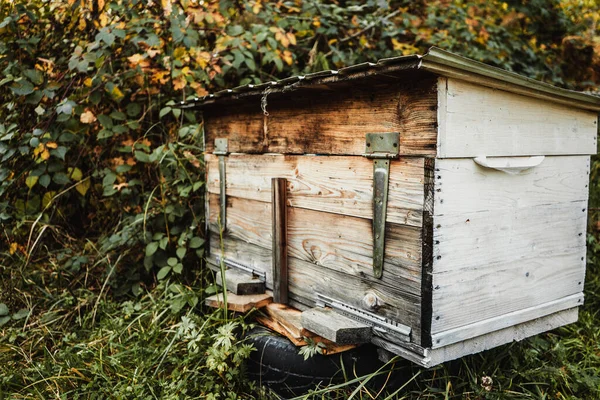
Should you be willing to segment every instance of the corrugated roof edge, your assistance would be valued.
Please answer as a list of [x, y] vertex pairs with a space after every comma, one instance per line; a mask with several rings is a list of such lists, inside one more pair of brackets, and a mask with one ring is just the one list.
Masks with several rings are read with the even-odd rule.
[[344, 80], [360, 79], [369, 76], [407, 69], [421, 69], [437, 75], [459, 79], [489, 87], [500, 89], [577, 107], [596, 111], [600, 111], [600, 97], [570, 90], [564, 89], [511, 72], [463, 57], [432, 46], [425, 55], [413, 55], [396, 57], [380, 60], [376, 63], [364, 63], [346, 67], [336, 70], [321, 71], [303, 76], [294, 76], [277, 81], [267, 82], [255, 85], [250, 84], [220, 91], [201, 98], [197, 98], [177, 104], [179, 108], [197, 108], [218, 102], [222, 99], [243, 98], [263, 95], [269, 93], [286, 92], [301, 88], [333, 83]]

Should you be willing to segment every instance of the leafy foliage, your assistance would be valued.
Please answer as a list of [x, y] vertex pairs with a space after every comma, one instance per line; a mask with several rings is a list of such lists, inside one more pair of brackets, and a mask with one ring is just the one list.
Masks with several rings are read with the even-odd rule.
[[[285, 1], [189, 0], [7, 0], [0, 3], [0, 281], [0, 354], [13, 356], [1, 383], [14, 391], [33, 391], [42, 398], [56, 390], [78, 396], [75, 382], [86, 382], [86, 388], [127, 397], [168, 396], [180, 389], [206, 395], [205, 379], [229, 378], [238, 383], [240, 362], [250, 349], [238, 345], [230, 333], [244, 324], [217, 322], [210, 315], [200, 318], [190, 313], [206, 290], [207, 271], [202, 268], [204, 212], [203, 123], [201, 114], [176, 108], [176, 103], [227, 87], [264, 81], [398, 55], [424, 51], [432, 45], [555, 84], [582, 90], [597, 90], [600, 80], [600, 17], [597, 0], [458, 1], [337, 0]], [[580, 393], [598, 398], [589, 370], [599, 367], [591, 353], [592, 342], [578, 343], [579, 334], [594, 335], [587, 326], [598, 322], [591, 310], [575, 328], [528, 344], [484, 368], [491, 374], [501, 370], [508, 375], [501, 387], [526, 393], [529, 387], [516, 382], [546, 379], [558, 382], [540, 390], [559, 399], [559, 393]], [[169, 350], [162, 361], [147, 346], [166, 350], [170, 344], [186, 361], [206, 363], [206, 377], [197, 385], [184, 377], [191, 369], [177, 368]], [[480, 384], [468, 377], [488, 360], [471, 358], [457, 374], [452, 394], [465, 389], [483, 393]], [[449, 371], [440, 369], [422, 393], [447, 390]], [[232, 386], [216, 380], [214, 398], [234, 398]], [[146, 383], [124, 383], [120, 377], [132, 372]], [[597, 207], [599, 193], [597, 179], [591, 182], [592, 204]], [[590, 244], [597, 248], [597, 230], [591, 231]], [[534, 364], [548, 361], [548, 369], [540, 372]], [[597, 214], [592, 213], [590, 226], [597, 227]], [[592, 176], [597, 178], [598, 164], [593, 164]], [[160, 366], [166, 369], [148, 378]], [[597, 266], [596, 252], [589, 260]], [[587, 298], [598, 299], [592, 290]]]

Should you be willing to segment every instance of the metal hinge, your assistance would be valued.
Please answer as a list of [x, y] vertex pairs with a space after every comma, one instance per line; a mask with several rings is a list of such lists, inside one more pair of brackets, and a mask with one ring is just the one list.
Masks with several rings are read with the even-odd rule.
[[372, 225], [373, 243], [373, 273], [376, 278], [381, 278], [383, 272], [383, 268], [385, 248], [385, 226], [387, 211], [390, 165], [390, 159], [398, 157], [399, 151], [399, 132], [393, 132], [391, 133], [370, 133], [366, 134], [366, 147], [364, 156], [370, 158], [374, 159], [373, 180], [373, 221]]
[[[259, 271], [235, 261], [231, 260], [223, 259], [223, 262], [226, 267], [237, 269], [245, 272], [257, 277], [262, 281], [266, 281], [266, 276], [265, 272]], [[220, 267], [221, 261], [221, 256], [215, 256], [216, 265]]]
[[228, 148], [228, 138], [216, 138], [214, 146], [215, 148], [213, 154], [218, 156], [219, 171], [220, 187], [220, 205], [219, 222], [221, 231], [225, 233], [227, 220], [226, 219], [226, 169], [225, 156], [229, 155]]
[[403, 343], [410, 342], [411, 328], [407, 326], [370, 312], [362, 310], [344, 303], [340, 301], [321, 294], [317, 293], [317, 305], [323, 307], [329, 307], [348, 317], [368, 325], [372, 326], [373, 332], [376, 335], [397, 343]]

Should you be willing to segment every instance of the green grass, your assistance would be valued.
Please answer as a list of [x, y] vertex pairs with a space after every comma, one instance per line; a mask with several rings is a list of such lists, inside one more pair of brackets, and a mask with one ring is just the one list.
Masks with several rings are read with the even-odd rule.
[[[187, 398], [210, 399], [267, 399], [275, 397], [245, 378], [244, 361], [253, 349], [249, 344], [237, 339], [239, 333], [249, 329], [249, 322], [241, 318], [224, 317], [221, 310], [211, 311], [202, 308], [201, 290], [197, 287], [165, 282], [141, 291], [137, 297], [115, 298], [107, 288], [107, 278], [94, 280], [92, 276], [102, 276], [102, 271], [87, 271], [86, 276], [65, 274], [48, 266], [28, 265], [20, 282], [7, 297], [7, 280], [3, 284], [3, 300], [10, 305], [9, 319], [0, 329], [0, 399], [174, 399]], [[589, 235], [590, 252], [586, 286], [586, 303], [582, 309], [578, 323], [516, 343], [507, 345], [426, 370], [399, 359], [394, 366], [396, 372], [412, 379], [405, 386], [390, 392], [385, 388], [368, 385], [374, 376], [356, 377], [346, 370], [347, 383], [318, 388], [303, 399], [369, 399], [380, 398], [421, 399], [600, 399], [600, 272], [598, 257], [600, 246], [595, 237]], [[10, 274], [9, 268], [0, 266], [2, 276], [18, 279], [20, 275]], [[19, 312], [17, 306], [26, 306], [27, 310]]]

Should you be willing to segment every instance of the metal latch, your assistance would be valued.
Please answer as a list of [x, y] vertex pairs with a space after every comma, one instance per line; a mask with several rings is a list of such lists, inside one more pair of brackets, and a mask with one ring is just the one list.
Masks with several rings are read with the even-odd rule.
[[219, 218], [220, 228], [222, 232], [226, 232], [226, 222], [227, 224], [226, 215], [226, 169], [225, 156], [229, 155], [228, 146], [228, 138], [216, 138], [214, 145], [215, 149], [213, 154], [218, 156], [219, 171], [220, 189], [220, 211]]
[[373, 220], [372, 224], [373, 244], [373, 273], [376, 278], [382, 278], [385, 248], [385, 226], [387, 211], [390, 165], [390, 159], [398, 157], [399, 151], [399, 132], [393, 132], [391, 133], [370, 133], [366, 134], [366, 147], [364, 156], [370, 158], [374, 159], [373, 180]]
[[220, 266], [222, 259], [224, 265], [229, 268], [232, 268], [243, 271], [257, 277], [263, 282], [266, 280], [266, 276], [265, 272], [259, 271], [235, 261], [226, 259], [225, 258], [221, 259], [221, 257], [217, 255], [215, 258], [216, 266]]
[[403, 343], [410, 342], [411, 328], [407, 326], [384, 317], [346, 304], [340, 301], [324, 295], [317, 293], [317, 305], [323, 307], [330, 307], [335, 310], [348, 317], [356, 320], [362, 323], [372, 326], [373, 333], [376, 335], [397, 343]]

